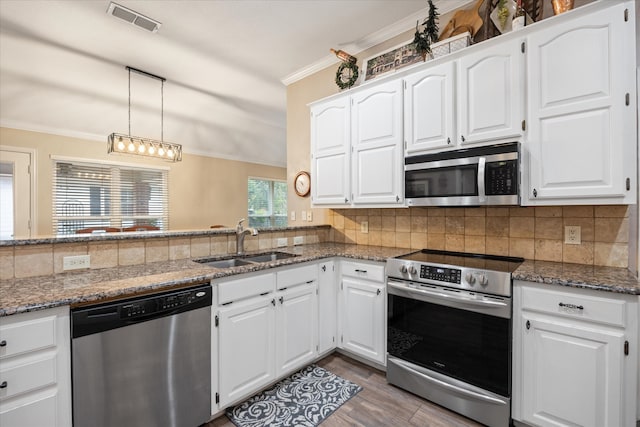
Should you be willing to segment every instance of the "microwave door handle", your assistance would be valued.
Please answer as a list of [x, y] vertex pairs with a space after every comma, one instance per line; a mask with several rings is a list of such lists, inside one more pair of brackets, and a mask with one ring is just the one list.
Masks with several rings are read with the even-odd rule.
[[481, 156], [478, 160], [478, 180], [477, 178], [478, 186], [478, 198], [480, 203], [486, 203], [485, 182], [485, 168], [486, 158]]

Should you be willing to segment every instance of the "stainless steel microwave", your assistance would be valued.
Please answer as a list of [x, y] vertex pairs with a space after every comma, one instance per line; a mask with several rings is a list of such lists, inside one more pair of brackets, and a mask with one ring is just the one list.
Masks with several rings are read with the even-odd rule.
[[414, 156], [405, 158], [405, 199], [408, 206], [470, 206], [493, 205], [518, 205], [520, 201], [520, 181], [519, 177], [520, 163], [520, 152], [518, 142], [509, 143]]

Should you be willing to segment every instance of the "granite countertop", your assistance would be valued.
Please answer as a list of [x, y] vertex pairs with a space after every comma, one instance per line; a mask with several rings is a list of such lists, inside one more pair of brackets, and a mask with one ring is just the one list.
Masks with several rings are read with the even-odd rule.
[[542, 261], [525, 260], [513, 274], [513, 279], [555, 285], [635, 295], [640, 295], [640, 281], [628, 269], [578, 264]]
[[[0, 317], [14, 314], [66, 305], [76, 306], [118, 298], [188, 286], [230, 276], [332, 257], [340, 257], [383, 262], [388, 258], [412, 252], [411, 249], [332, 243], [320, 243], [278, 249], [298, 256], [272, 262], [247, 265], [224, 269], [213, 268], [188, 259], [184, 260], [160, 262], [139, 265], [56, 274], [52, 275], [0, 281]], [[526, 260], [514, 273], [514, 279], [563, 286], [592, 289], [640, 296], [640, 283], [627, 269]], [[228, 256], [210, 257], [219, 260]]]
[[[388, 258], [407, 253], [410, 249], [380, 247], [330, 243], [316, 244], [279, 248], [278, 251], [293, 253], [299, 256], [271, 262], [254, 264], [222, 269], [210, 267], [188, 259], [102, 269], [89, 270], [18, 279], [0, 280], [0, 317], [14, 314], [66, 305], [76, 306], [91, 303], [98, 303], [104, 300], [119, 298], [189, 286], [229, 276], [337, 256], [341, 257], [384, 262]], [[207, 258], [218, 259], [228, 258], [228, 255]]]

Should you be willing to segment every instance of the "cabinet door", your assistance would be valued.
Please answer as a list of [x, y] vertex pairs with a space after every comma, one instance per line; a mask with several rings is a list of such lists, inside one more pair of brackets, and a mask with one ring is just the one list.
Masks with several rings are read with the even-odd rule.
[[318, 352], [321, 354], [335, 348], [336, 344], [337, 322], [337, 303], [336, 286], [335, 265], [334, 261], [319, 263], [318, 299], [319, 315], [318, 327], [319, 333], [319, 347]]
[[343, 299], [342, 312], [342, 347], [356, 354], [376, 362], [385, 363], [385, 350], [384, 345], [385, 329], [385, 300], [384, 285], [345, 277], [341, 280], [343, 285], [342, 295]]
[[591, 427], [624, 425], [623, 390], [623, 357], [624, 332], [595, 327], [591, 324], [575, 322], [571, 324], [524, 313], [522, 321], [524, 328], [522, 342], [522, 420], [537, 426], [579, 426]]
[[223, 408], [269, 383], [275, 378], [275, 300], [273, 296], [267, 296], [250, 300], [242, 303], [233, 303], [220, 309], [218, 314], [219, 318], [218, 332], [219, 336], [219, 378], [220, 400], [219, 407]]
[[522, 133], [522, 122], [524, 118], [524, 54], [521, 49], [522, 40], [514, 39], [462, 56], [458, 63], [458, 109], [459, 143], [466, 144], [488, 141], [493, 142], [497, 139], [519, 137]]
[[404, 81], [404, 135], [406, 143], [406, 154], [411, 155], [435, 149], [453, 148], [457, 139], [454, 130], [454, 98], [453, 85], [455, 67], [453, 61], [430, 68], [424, 71], [407, 76]]
[[[592, 197], [603, 203], [629, 202], [634, 199], [636, 148], [634, 98], [627, 107], [625, 97], [635, 98], [634, 78], [635, 64], [633, 18], [628, 23], [624, 21], [625, 4], [619, 4], [597, 13], [580, 17], [555, 27], [532, 33], [528, 38], [528, 104], [530, 128], [528, 137], [530, 180], [527, 190], [530, 201], [557, 199], [558, 204]], [[627, 178], [632, 191], [627, 191]], [[588, 200], [582, 203], [596, 203]]]
[[403, 129], [402, 94], [402, 80], [395, 80], [371, 88], [358, 93], [352, 97], [352, 173], [353, 203], [375, 205], [400, 204], [403, 200], [403, 164], [402, 133]]
[[348, 203], [350, 193], [350, 104], [348, 95], [340, 98], [315, 105], [311, 109], [311, 195], [313, 204], [324, 205], [330, 204], [343, 205]]
[[300, 285], [277, 294], [277, 300], [276, 330], [277, 342], [276, 350], [277, 366], [277, 376], [282, 375], [306, 364], [314, 359], [317, 353], [317, 329], [318, 325], [317, 304], [317, 297], [316, 293], [317, 283]]

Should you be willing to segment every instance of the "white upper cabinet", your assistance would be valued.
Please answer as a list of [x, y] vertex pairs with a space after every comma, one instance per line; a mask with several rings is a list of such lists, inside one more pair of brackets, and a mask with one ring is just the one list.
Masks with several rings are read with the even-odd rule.
[[528, 38], [528, 107], [530, 128], [527, 141], [528, 153], [528, 186], [524, 188], [526, 204], [590, 204], [635, 203], [636, 173], [635, 64], [634, 3], [626, 2], [571, 19], [530, 34]]
[[397, 204], [403, 202], [403, 141], [402, 80], [396, 79], [359, 92], [352, 96], [351, 128], [352, 156], [352, 179], [353, 203], [372, 205]]
[[499, 44], [495, 44], [462, 56], [458, 62], [458, 126], [459, 130], [458, 141], [461, 145], [485, 142], [493, 143], [500, 139], [521, 137], [523, 132], [522, 125], [524, 118], [524, 50], [521, 39], [512, 39]]
[[315, 105], [311, 109], [311, 174], [312, 180], [311, 191], [312, 203], [318, 205], [345, 205], [349, 203], [350, 191], [350, 103], [348, 95]]
[[405, 109], [404, 123], [405, 127], [406, 153], [410, 155], [415, 153], [452, 147], [456, 139], [455, 129], [454, 90], [454, 62], [448, 62], [408, 76], [404, 79], [405, 83], [404, 101]]

